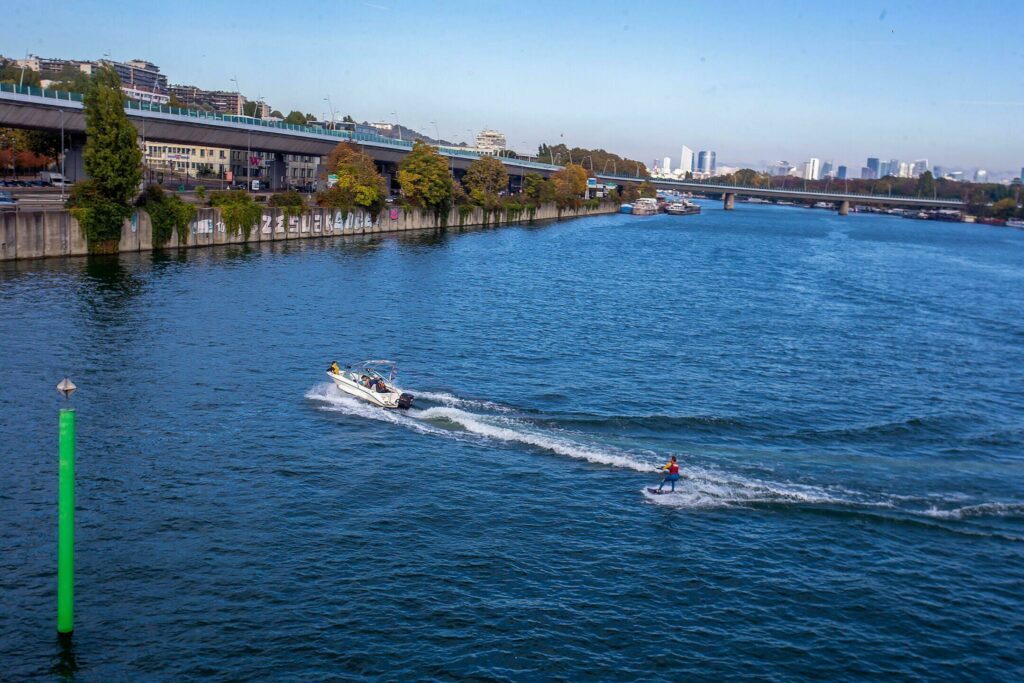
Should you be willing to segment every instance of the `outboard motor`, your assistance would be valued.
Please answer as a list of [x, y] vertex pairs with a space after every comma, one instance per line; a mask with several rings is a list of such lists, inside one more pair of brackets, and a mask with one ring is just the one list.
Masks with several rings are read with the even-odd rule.
[[397, 405], [399, 409], [410, 409], [413, 399], [414, 398], [412, 394], [402, 392], [400, 395]]

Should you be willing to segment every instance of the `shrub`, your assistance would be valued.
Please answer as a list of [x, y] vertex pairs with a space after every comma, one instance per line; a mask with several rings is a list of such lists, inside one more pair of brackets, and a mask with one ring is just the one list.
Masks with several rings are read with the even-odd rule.
[[179, 246], [187, 243], [189, 226], [196, 213], [195, 207], [185, 202], [176, 195], [165, 193], [159, 185], [149, 185], [138, 200], [137, 205], [145, 210], [150, 217], [153, 231], [152, 239], [154, 248], [161, 248], [166, 245], [174, 231], [177, 231]]
[[221, 191], [212, 193], [210, 199], [210, 205], [219, 209], [227, 232], [233, 235], [244, 234], [245, 240], [249, 238], [253, 227], [260, 219], [262, 212], [261, 207], [255, 203], [250, 195], [243, 191], [238, 190], [234, 191]]

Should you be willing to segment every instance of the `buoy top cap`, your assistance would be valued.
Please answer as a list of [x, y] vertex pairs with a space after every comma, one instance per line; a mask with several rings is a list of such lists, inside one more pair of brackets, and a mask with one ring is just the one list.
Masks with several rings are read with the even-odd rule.
[[57, 385], [57, 390], [64, 395], [65, 398], [70, 398], [70, 396], [77, 388], [75, 384], [66, 377]]

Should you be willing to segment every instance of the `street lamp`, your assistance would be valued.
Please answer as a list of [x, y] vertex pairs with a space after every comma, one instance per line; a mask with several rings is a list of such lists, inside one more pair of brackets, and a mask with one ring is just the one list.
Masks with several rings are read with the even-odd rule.
[[332, 126], [335, 120], [335, 111], [331, 101], [329, 95], [322, 99], [328, 103], [328, 104], [331, 115]]
[[396, 112], [392, 112], [389, 114], [395, 118], [395, 125], [399, 140], [402, 141], [400, 125], [398, 123], [397, 114]]
[[593, 171], [593, 163], [592, 156], [588, 155], [582, 158], [581, 161], [581, 165], [586, 159], [590, 159], [590, 169], [592, 173]]
[[438, 145], [440, 145], [441, 141], [439, 131], [438, 125], [437, 125], [436, 121], [430, 121], [429, 123], [433, 125], [435, 129], [435, 134], [436, 138], [435, 138]]
[[[62, 107], [60, 110], [60, 156], [61, 182], [61, 197], [62, 203], [65, 199], [65, 189], [67, 180], [65, 175], [64, 158], [64, 111]], [[145, 136], [144, 138], [144, 148], [145, 146]]]

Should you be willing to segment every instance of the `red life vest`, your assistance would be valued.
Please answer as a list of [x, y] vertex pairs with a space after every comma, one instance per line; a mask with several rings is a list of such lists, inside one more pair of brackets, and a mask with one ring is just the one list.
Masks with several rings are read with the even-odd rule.
[[679, 472], [679, 467], [676, 462], [672, 462], [669, 464], [668, 473], [671, 475], [677, 475]]

